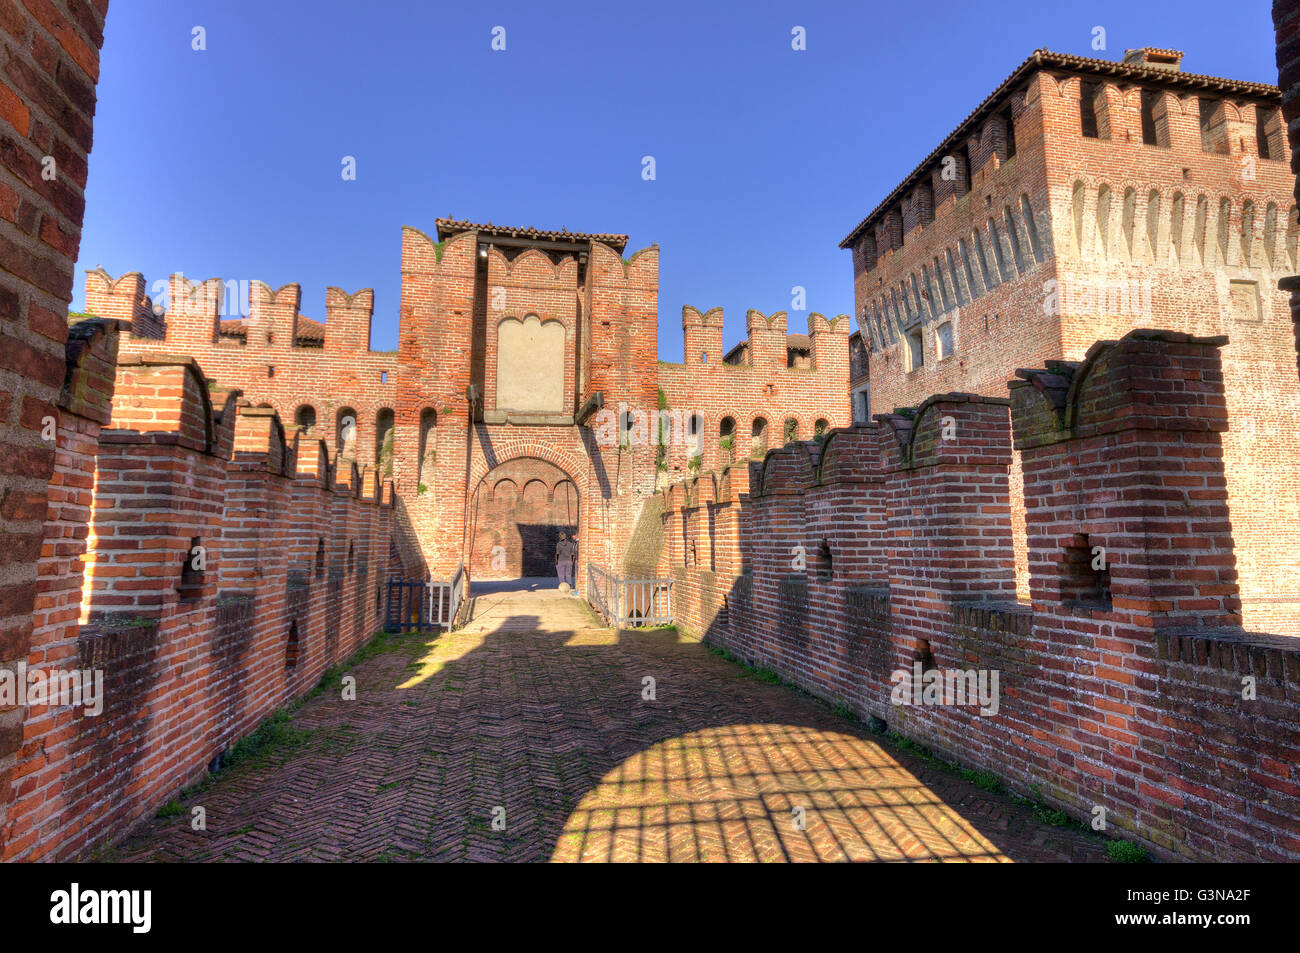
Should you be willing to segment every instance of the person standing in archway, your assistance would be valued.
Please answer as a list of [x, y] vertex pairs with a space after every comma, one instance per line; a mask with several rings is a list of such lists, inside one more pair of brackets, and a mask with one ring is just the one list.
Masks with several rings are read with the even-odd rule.
[[556, 550], [556, 564], [558, 580], [561, 585], [567, 584], [572, 588], [574, 581], [573, 571], [576, 548], [565, 533], [560, 532]]

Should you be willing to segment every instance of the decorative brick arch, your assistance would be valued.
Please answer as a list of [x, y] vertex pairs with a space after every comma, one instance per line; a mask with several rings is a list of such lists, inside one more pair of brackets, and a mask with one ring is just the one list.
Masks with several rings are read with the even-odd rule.
[[468, 483], [471, 497], [478, 491], [485, 478], [492, 470], [511, 461], [526, 458], [536, 458], [552, 464], [564, 472], [582, 495], [586, 482], [585, 477], [590, 464], [586, 458], [546, 444], [527, 440], [511, 441], [495, 445], [492, 463], [477, 453], [472, 465]]
[[[474, 579], [555, 576], [555, 551], [561, 533], [581, 532], [583, 497], [581, 484], [567, 467], [574, 464], [563, 451], [520, 444], [511, 447], [487, 469], [487, 460], [478, 460], [467, 509], [466, 538], [467, 561]], [[516, 492], [502, 493], [498, 488], [509, 482]]]

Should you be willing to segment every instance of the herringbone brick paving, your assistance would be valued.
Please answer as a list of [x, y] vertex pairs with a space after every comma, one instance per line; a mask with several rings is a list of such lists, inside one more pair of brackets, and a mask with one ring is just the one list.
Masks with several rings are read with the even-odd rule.
[[[293, 715], [294, 739], [223, 773], [206, 789], [187, 798], [180, 816], [146, 822], [108, 860], [297, 861], [468, 860], [472, 861], [913, 860], [1037, 861], [1105, 859], [1102, 842], [1079, 832], [1045, 825], [1024, 806], [983, 790], [902, 751], [785, 686], [766, 684], [671, 630], [636, 632], [562, 626], [591, 618], [579, 602], [551, 594], [522, 593], [478, 608], [496, 627], [438, 635], [395, 636], [354, 668], [358, 697], [346, 702], [336, 686], [307, 702]], [[206, 809], [207, 831], [192, 831], [189, 818], [195, 805]], [[646, 676], [654, 679], [654, 700], [643, 699]]]

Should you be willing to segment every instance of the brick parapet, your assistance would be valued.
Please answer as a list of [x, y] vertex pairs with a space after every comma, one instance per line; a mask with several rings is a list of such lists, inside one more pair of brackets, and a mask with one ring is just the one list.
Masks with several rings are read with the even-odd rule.
[[24, 713], [21, 742], [3, 792], [10, 809], [0, 835], [0, 856], [7, 860], [75, 859], [126, 834], [133, 824], [196, 780], [230, 747], [278, 707], [311, 689], [325, 669], [347, 658], [378, 625], [393, 513], [391, 482], [381, 484], [373, 467], [341, 484], [332, 483], [325, 446], [303, 447], [304, 472], [296, 472], [297, 455], [275, 410], [242, 399], [237, 389], [211, 386], [195, 360], [157, 355], [116, 355], [117, 321], [83, 321], [71, 330], [57, 440], [56, 467], [46, 510], [28, 667], [46, 669], [99, 669], [105, 680], [104, 711], [97, 715], [73, 706], [33, 705]]
[[[1098, 804], [1106, 809], [1109, 829], [1142, 841], [1159, 856], [1220, 860], [1299, 859], [1296, 715], [1289, 701], [1300, 683], [1300, 652], [1291, 638], [1241, 628], [1219, 442], [1226, 422], [1218, 338], [1136, 331], [1090, 350], [1085, 361], [1023, 372], [1008, 401], [941, 394], [920, 408], [829, 435], [818, 462], [791, 447], [770, 453], [753, 495], [730, 495], [722, 474], [716, 496], [737, 512], [691, 521], [700, 494], [669, 487], [664, 502], [665, 532], [678, 536], [663, 564], [674, 580], [674, 605], [683, 628], [978, 770], [994, 771], [1018, 791], [1037, 785], [1049, 802], [1087, 819]], [[892, 689], [914, 666], [1000, 675], [1000, 710], [986, 716], [977, 704], [929, 706], [893, 703]], [[1017, 602], [1013, 578], [1008, 476], [1014, 437], [1023, 452], [1032, 602]], [[718, 572], [683, 561], [682, 550], [726, 552], [731, 537], [742, 543], [743, 572]], [[1104, 546], [1103, 570], [1092, 571], [1093, 540]], [[807, 557], [805, 571], [795, 571], [790, 556], [801, 545]], [[1255, 676], [1258, 697], [1242, 697], [1244, 675]], [[944, 417], [956, 446], [942, 446]]]

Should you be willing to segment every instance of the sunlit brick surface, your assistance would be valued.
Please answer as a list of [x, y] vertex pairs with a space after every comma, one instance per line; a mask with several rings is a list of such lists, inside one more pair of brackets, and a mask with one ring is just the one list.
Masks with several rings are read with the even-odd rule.
[[[695, 643], [679, 642], [674, 633], [566, 629], [583, 607], [554, 595], [494, 597], [490, 617], [502, 620], [490, 631], [403, 638], [357, 668], [358, 700], [345, 703], [334, 689], [304, 705], [293, 724], [310, 733], [304, 742], [234, 769], [208, 790], [185, 801], [184, 815], [148, 824], [114, 856], [135, 860], [319, 860], [629, 861], [875, 860], [1099, 860], [1102, 841], [1038, 822], [1029, 810], [871, 739], [860, 727], [786, 687], [762, 683]], [[208, 831], [190, 830], [190, 808], [206, 807]], [[642, 700], [644, 677], [655, 678], [657, 700]], [[495, 807], [505, 808], [505, 830], [491, 828]], [[805, 807], [805, 830], [796, 828], [794, 807]]]

